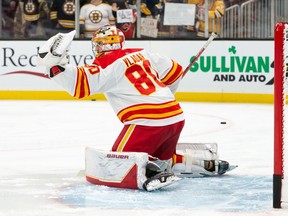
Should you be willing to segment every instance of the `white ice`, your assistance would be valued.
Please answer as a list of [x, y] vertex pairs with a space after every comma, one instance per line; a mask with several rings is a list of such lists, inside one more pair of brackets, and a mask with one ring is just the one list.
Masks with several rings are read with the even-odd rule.
[[86, 181], [83, 172], [85, 165], [84, 151], [86, 146], [93, 146], [103, 149], [110, 149], [122, 126], [114, 114], [108, 103], [104, 101], [5, 101], [0, 101], [0, 216], [46, 216], [115, 215], [136, 216], [140, 215], [159, 216], [185, 216], [191, 215], [208, 216], [217, 215], [284, 216], [288, 216], [288, 208], [272, 209], [273, 140], [273, 104], [192, 103], [181, 102], [186, 118], [186, 124], [180, 139], [181, 142], [214, 142], [218, 143], [220, 158], [228, 161], [232, 164], [238, 164], [238, 168], [220, 177], [184, 179], [171, 186], [161, 190], [149, 193], [136, 190], [122, 190], [93, 185]]

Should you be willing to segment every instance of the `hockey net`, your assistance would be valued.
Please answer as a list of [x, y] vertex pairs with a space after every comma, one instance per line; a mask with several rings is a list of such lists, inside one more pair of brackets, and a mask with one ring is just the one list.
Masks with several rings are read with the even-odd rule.
[[288, 76], [285, 74], [288, 74], [287, 67], [288, 69], [288, 23], [282, 23], [277, 23], [275, 27], [274, 38], [274, 53], [275, 57], [274, 62], [274, 164], [273, 187], [273, 208], [281, 208], [285, 203], [285, 207], [288, 203], [288, 197], [287, 192], [288, 186], [288, 146], [288, 107], [287, 103], [288, 83]]

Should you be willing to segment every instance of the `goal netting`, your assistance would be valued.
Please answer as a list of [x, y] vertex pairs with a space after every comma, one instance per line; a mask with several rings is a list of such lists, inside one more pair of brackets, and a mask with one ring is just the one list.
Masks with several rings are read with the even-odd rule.
[[274, 56], [275, 54], [274, 63], [274, 163], [273, 186], [273, 208], [281, 208], [282, 205], [288, 203], [288, 159], [288, 146], [288, 107], [287, 103], [288, 83], [288, 39], [288, 23], [281, 22], [276, 24], [275, 28], [274, 37]]

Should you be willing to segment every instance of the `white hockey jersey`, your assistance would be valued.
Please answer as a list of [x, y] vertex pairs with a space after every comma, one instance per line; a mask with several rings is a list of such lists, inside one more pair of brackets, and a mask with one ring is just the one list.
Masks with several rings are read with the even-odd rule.
[[104, 3], [98, 5], [90, 4], [86, 4], [81, 7], [79, 17], [79, 23], [80, 25], [84, 25], [85, 30], [84, 34], [85, 38], [92, 38], [93, 34], [97, 28], [98, 28], [105, 25], [110, 24], [114, 25], [116, 23], [116, 19], [113, 15], [112, 10], [112, 6], [108, 4]]
[[121, 122], [125, 124], [133, 124], [151, 126], [161, 126], [175, 123], [184, 120], [183, 112], [179, 104], [175, 99], [174, 94], [181, 79], [183, 71], [181, 66], [177, 63], [169, 58], [155, 54], [150, 53], [142, 49], [125, 49], [123, 50], [117, 50], [96, 59], [92, 65], [87, 65], [79, 67], [68, 64], [63, 72], [51, 78], [56, 82], [63, 87], [73, 96], [77, 98], [83, 98], [96, 93], [104, 93]]

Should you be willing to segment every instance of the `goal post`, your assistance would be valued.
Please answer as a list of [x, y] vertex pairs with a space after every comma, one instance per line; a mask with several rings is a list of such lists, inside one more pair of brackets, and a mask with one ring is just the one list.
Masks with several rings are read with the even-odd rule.
[[287, 194], [285, 198], [286, 191], [284, 194], [284, 188], [288, 189], [287, 188], [287, 181], [285, 177], [287, 178], [287, 167], [283, 166], [285, 161], [287, 164], [288, 153], [284, 151], [288, 151], [287, 143], [288, 141], [287, 137], [288, 137], [288, 110], [286, 98], [286, 94], [288, 93], [288, 84], [286, 76], [288, 63], [288, 23], [281, 22], [276, 24], [274, 32], [274, 162], [273, 185], [273, 208], [281, 208], [283, 203], [287, 202]]

